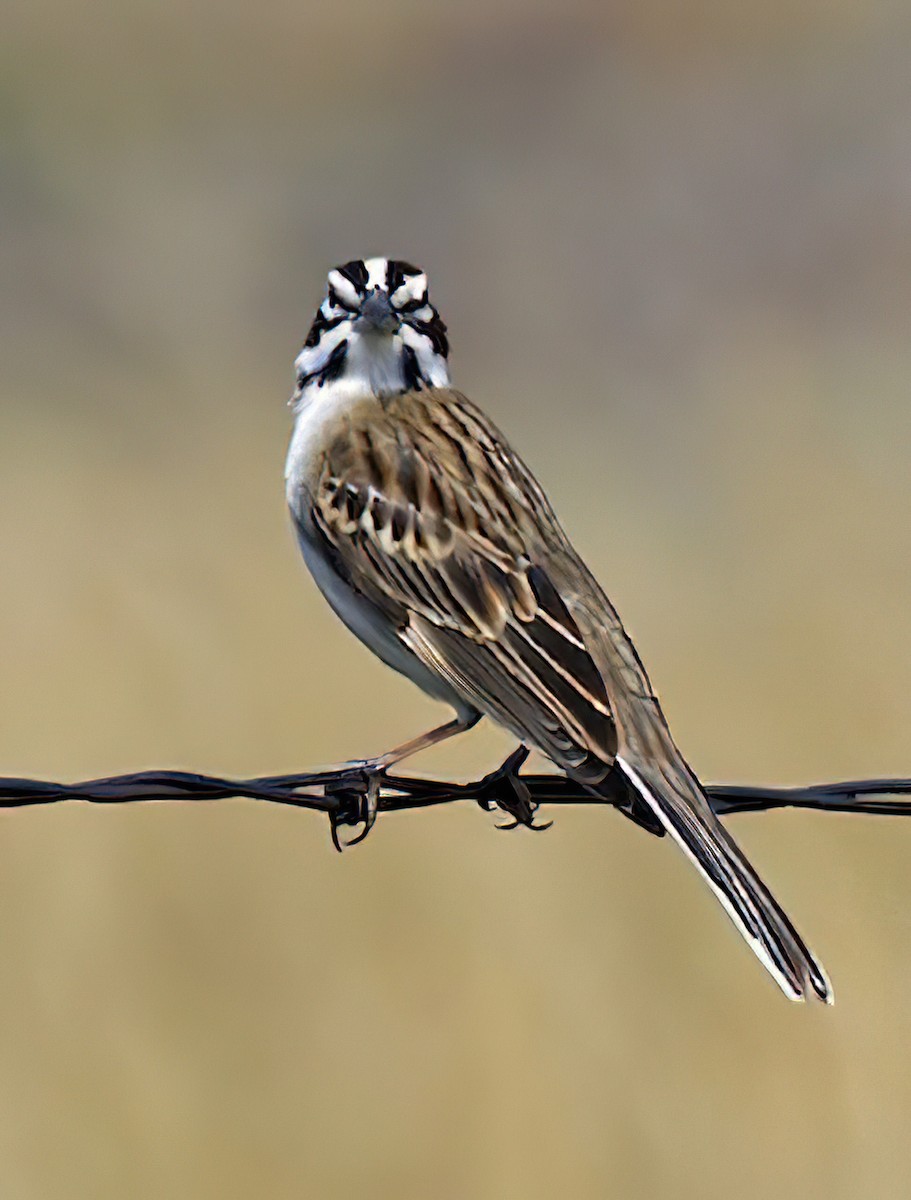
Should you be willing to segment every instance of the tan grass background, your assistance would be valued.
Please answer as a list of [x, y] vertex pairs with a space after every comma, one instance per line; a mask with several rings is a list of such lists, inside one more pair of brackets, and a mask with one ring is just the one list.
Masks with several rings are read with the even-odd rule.
[[[72, 778], [163, 765], [231, 773], [279, 772], [374, 752], [437, 719], [435, 707], [368, 657], [325, 610], [299, 563], [284, 513], [281, 481], [292, 361], [334, 261], [388, 252], [423, 263], [452, 332], [454, 378], [512, 433], [632, 627], [682, 744], [705, 779], [781, 783], [911, 772], [909, 321], [911, 306], [911, 18], [906, 4], [539, 3], [210, 3], [10, 2], [0, 43], [0, 773]], [[744, 949], [679, 856], [609, 813], [565, 811], [547, 836], [498, 834], [471, 809], [388, 818], [359, 850], [338, 859], [316, 817], [235, 802], [204, 807], [46, 808], [0, 818], [0, 1193], [10, 1200], [299, 1198], [906, 1197], [911, 1166], [911, 823], [789, 814], [737, 818], [731, 825], [829, 966], [840, 999], [832, 1012], [788, 1006]], [[509, 743], [483, 729], [424, 765], [469, 776], [490, 767]]]

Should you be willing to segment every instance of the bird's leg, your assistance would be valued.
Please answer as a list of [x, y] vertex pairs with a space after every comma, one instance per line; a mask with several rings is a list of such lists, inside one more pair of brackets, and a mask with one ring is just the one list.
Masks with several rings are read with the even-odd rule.
[[[452, 720], [404, 743], [377, 757], [345, 764], [346, 771], [356, 776], [360, 775], [366, 782], [366, 787], [360, 792], [359, 823], [364, 826], [360, 833], [345, 844], [352, 847], [365, 839], [375, 821], [382, 784], [390, 767], [418, 753], [472, 728], [480, 721], [482, 713], [461, 714]], [[335, 826], [333, 826], [333, 840], [337, 848], [341, 849]]]
[[448, 722], [402, 744], [373, 760], [372, 765], [382, 771], [422, 751], [437, 745], [450, 738], [473, 728], [481, 720], [481, 714], [474, 713], [469, 715], [461, 715]]

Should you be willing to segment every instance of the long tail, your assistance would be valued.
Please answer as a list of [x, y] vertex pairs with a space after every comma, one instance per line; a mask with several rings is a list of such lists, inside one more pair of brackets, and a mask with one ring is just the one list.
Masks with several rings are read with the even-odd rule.
[[653, 757], [617, 756], [616, 763], [666, 832], [676, 841], [700, 871], [748, 943], [787, 996], [796, 1002], [811, 996], [832, 1005], [835, 996], [825, 972], [735, 842], [717, 819], [696, 779], [683, 760], [673, 754], [674, 761], [662, 767]]

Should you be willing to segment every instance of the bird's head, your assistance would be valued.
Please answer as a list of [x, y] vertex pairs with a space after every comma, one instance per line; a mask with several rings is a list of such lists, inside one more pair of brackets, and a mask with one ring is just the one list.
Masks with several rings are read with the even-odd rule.
[[298, 398], [305, 398], [309, 390], [342, 380], [381, 396], [419, 388], [449, 385], [447, 328], [429, 301], [426, 274], [404, 261], [381, 258], [351, 261], [329, 272], [327, 294], [318, 311], [296, 363]]

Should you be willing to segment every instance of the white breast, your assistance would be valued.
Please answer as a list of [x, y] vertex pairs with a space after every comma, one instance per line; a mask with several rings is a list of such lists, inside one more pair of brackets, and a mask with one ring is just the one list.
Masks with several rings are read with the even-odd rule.
[[303, 493], [308, 490], [312, 474], [322, 453], [326, 449], [327, 431], [344, 412], [365, 396], [364, 386], [345, 379], [319, 386], [312, 386], [306, 390], [299, 405], [286, 462], [286, 496], [290, 507], [295, 511]]

